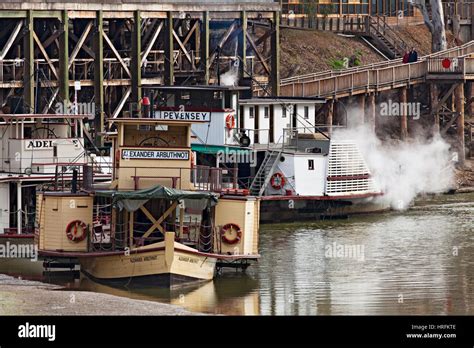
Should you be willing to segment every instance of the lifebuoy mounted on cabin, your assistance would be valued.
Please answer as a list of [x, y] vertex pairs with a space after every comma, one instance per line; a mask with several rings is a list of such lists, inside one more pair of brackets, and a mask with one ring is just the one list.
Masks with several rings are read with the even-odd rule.
[[88, 227], [86, 223], [80, 220], [73, 220], [67, 225], [66, 230], [66, 235], [69, 240], [73, 242], [79, 242], [83, 241], [86, 237], [88, 232]]
[[285, 186], [286, 182], [285, 178], [282, 173], [276, 172], [278, 173], [273, 174], [271, 178], [270, 183], [273, 189], [278, 190], [280, 190]]
[[229, 131], [234, 128], [235, 128], [236, 123], [235, 122], [235, 118], [232, 114], [228, 114], [226, 117], [226, 127]]
[[[234, 223], [229, 223], [221, 227], [221, 237], [223, 242], [230, 245], [238, 243], [241, 239], [242, 235], [242, 232], [241, 227]], [[229, 238], [228, 236], [228, 232], [233, 232], [231, 231], [235, 231], [235, 237], [233, 238]]]

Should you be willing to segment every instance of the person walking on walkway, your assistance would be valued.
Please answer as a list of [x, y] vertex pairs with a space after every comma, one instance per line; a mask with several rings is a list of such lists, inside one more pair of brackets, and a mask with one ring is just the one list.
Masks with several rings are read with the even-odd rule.
[[409, 54], [409, 57], [408, 62], [410, 63], [417, 62], [418, 58], [418, 54], [414, 47], [413, 47]]
[[402, 62], [405, 64], [409, 62], [410, 52], [408, 51], [406, 51], [403, 57]]

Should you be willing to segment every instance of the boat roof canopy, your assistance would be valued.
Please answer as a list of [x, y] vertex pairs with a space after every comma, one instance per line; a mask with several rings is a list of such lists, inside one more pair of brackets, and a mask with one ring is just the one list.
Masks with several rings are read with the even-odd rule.
[[218, 198], [217, 194], [211, 192], [193, 191], [186, 191], [167, 187], [160, 185], [156, 185], [156, 186], [142, 190], [128, 191], [120, 191], [114, 190], [98, 191], [94, 192], [96, 196], [105, 197], [111, 197], [114, 203], [125, 200], [139, 200], [160, 199], [164, 199], [172, 201], [175, 201], [183, 199], [192, 199], [196, 200], [207, 199], [214, 202], [217, 202]]
[[251, 151], [250, 149], [230, 146], [215, 145], [205, 144], [198, 144], [194, 143], [196, 144], [191, 144], [191, 150], [194, 151], [206, 154], [211, 154], [215, 155], [219, 153], [226, 153], [236, 155], [249, 155]]
[[161, 85], [151, 86], [149, 85], [141, 87], [144, 89], [162, 90], [169, 91], [241, 91], [248, 90], [251, 88], [248, 86], [233, 86], [211, 85], [195, 85], [191, 86], [169, 85]]
[[65, 119], [63, 118], [72, 119], [87, 119], [91, 120], [95, 118], [93, 114], [0, 114], [0, 118], [11, 119]]

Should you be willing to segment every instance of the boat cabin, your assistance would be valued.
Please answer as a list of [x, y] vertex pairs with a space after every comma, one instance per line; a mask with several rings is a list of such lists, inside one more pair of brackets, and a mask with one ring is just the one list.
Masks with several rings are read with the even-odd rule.
[[0, 118], [0, 130], [3, 134], [1, 141], [2, 160], [0, 166], [0, 171], [4, 173], [29, 175], [55, 173], [56, 166], [67, 165], [72, 163], [83, 164], [87, 162], [84, 149], [83, 120], [88, 117], [83, 115], [15, 114], [2, 114]]
[[270, 144], [280, 144], [285, 141], [284, 137], [288, 135], [288, 130], [293, 129], [299, 129], [300, 133], [314, 133], [315, 129], [317, 112], [326, 101], [321, 98], [293, 98], [287, 97], [277, 98], [258, 97], [260, 98], [242, 98], [239, 100], [240, 112], [239, 116], [241, 129], [249, 138], [251, 147], [258, 150], [266, 147]]
[[176, 120], [187, 121], [193, 121], [191, 141], [194, 144], [221, 145], [240, 145], [235, 137], [241, 125], [237, 116], [240, 93], [249, 93], [249, 87], [221, 86], [157, 86], [144, 89], [145, 100], [149, 103], [149, 110], [145, 108], [145, 114], [152, 118], [171, 121]]
[[113, 179], [113, 187], [119, 190], [137, 190], [151, 187], [158, 184], [172, 188], [184, 190], [205, 190], [219, 192], [225, 188], [236, 188], [237, 170], [217, 168], [203, 165], [197, 165], [191, 147], [191, 138], [192, 126], [197, 123], [209, 123], [209, 121], [194, 120], [177, 118], [172, 120], [161, 118], [119, 118], [110, 121], [117, 129], [116, 136], [113, 136], [115, 153]]
[[258, 259], [259, 200], [255, 197], [244, 195], [233, 195], [228, 192], [236, 187], [236, 177], [231, 170], [194, 165], [191, 150], [191, 128], [193, 124], [207, 121], [176, 117], [172, 119], [159, 117], [124, 117], [111, 120], [108, 135], [113, 143], [114, 156], [112, 181], [109, 190], [89, 185], [90, 189], [56, 192], [46, 191], [38, 192], [38, 206], [36, 215], [37, 235], [40, 254], [49, 257], [79, 257], [82, 271], [93, 279], [116, 281], [133, 278], [165, 278], [167, 284], [191, 279], [208, 280], [213, 278], [217, 267], [247, 268], [249, 260]]
[[0, 234], [32, 234], [34, 230], [34, 219], [36, 208], [36, 190], [39, 185], [62, 185], [72, 178], [74, 169], [79, 169], [89, 162], [84, 147], [84, 120], [94, 116], [63, 114], [0, 114], [0, 131], [2, 135], [0, 142], [1, 157], [0, 168], [0, 228]]

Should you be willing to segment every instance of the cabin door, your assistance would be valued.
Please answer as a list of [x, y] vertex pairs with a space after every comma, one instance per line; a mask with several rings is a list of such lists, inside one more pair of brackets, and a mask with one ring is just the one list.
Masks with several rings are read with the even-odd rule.
[[255, 105], [255, 116], [254, 123], [255, 121], [254, 130], [254, 143], [257, 144], [259, 143], [259, 106], [257, 105]]
[[270, 105], [269, 116], [269, 137], [268, 142], [270, 143], [274, 143], [274, 105]]
[[298, 110], [297, 109], [297, 105], [293, 105], [293, 112], [291, 118], [291, 128], [296, 128], [297, 126], [297, 114]]
[[10, 190], [10, 186], [8, 182], [4, 183], [0, 183], [0, 198], [1, 196], [0, 203], [0, 234], [4, 233], [6, 228], [7, 230], [10, 226], [10, 196], [9, 192]]

